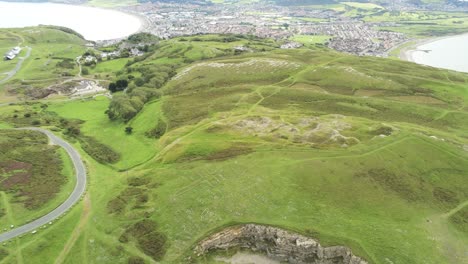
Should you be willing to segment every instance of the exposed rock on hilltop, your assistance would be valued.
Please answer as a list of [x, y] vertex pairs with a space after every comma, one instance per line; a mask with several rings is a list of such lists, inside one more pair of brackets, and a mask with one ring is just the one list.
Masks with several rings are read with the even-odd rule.
[[208, 252], [221, 249], [227, 249], [236, 247], [252, 249], [251, 250], [263, 252], [273, 259], [290, 263], [338, 264], [367, 264], [368, 262], [354, 255], [348, 247], [340, 246], [322, 247], [319, 242], [315, 240], [296, 233], [290, 232], [274, 227], [251, 224], [246, 225], [230, 227], [207, 238], [201, 241], [194, 250], [197, 255], [202, 255]]

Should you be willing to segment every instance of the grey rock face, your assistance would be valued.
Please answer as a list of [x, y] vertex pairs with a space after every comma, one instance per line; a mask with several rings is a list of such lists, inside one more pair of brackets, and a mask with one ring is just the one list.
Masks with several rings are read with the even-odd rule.
[[202, 255], [210, 251], [227, 249], [235, 247], [244, 248], [261, 252], [273, 259], [284, 262], [300, 264], [312, 263], [313, 264], [367, 264], [368, 262], [356, 256], [354, 256], [349, 248], [342, 246], [322, 247], [319, 242], [311, 238], [298, 234], [273, 227], [253, 224], [230, 227], [207, 238], [201, 241], [194, 250], [197, 255]]

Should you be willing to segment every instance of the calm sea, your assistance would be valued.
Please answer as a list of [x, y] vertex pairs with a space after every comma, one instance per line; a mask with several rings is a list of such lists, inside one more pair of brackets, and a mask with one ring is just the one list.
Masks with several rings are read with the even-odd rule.
[[139, 30], [142, 25], [140, 18], [121, 12], [113, 10], [71, 5], [47, 3], [22, 3], [0, 2], [0, 28], [7, 28], [33, 26], [41, 24], [46, 25], [54, 25], [67, 27], [73, 29], [81, 34], [88, 40], [103, 40], [119, 38], [127, 36]]
[[463, 35], [460, 35], [437, 40], [417, 47], [417, 51], [412, 52], [412, 60], [417, 63], [436, 67], [449, 69], [464, 72], [468, 72], [468, 33]]

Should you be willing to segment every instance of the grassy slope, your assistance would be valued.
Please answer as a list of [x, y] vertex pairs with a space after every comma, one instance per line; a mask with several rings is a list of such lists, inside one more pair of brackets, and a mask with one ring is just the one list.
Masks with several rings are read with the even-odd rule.
[[[184, 249], [211, 230], [233, 222], [257, 222], [282, 226], [305, 232], [310, 230], [327, 243], [336, 245], [350, 240], [354, 249], [378, 263], [384, 263], [386, 258], [394, 262], [417, 263], [426, 261], [430, 263], [453, 262], [445, 250], [437, 251], [438, 244], [427, 238], [425, 229], [420, 227], [426, 216], [456, 206], [458, 202], [466, 200], [466, 193], [456, 186], [463, 183], [467, 165], [466, 154], [454, 145], [434, 141], [420, 133], [440, 133], [466, 143], [466, 135], [459, 129], [466, 126], [442, 114], [451, 107], [444, 103], [429, 106], [422, 97], [411, 97], [411, 103], [401, 103], [391, 100], [396, 95], [404, 97], [407, 89], [428, 87], [431, 99], [451, 88], [452, 100], [460, 100], [454, 111], [466, 117], [466, 111], [456, 111], [466, 105], [467, 91], [462, 85], [466, 78], [461, 76], [460, 83], [445, 83], [447, 71], [436, 72], [409, 64], [396, 62], [377, 65], [375, 59], [361, 59], [329, 53], [266, 54], [269, 59], [287, 58], [291, 62], [300, 57], [307, 66], [288, 78], [281, 77], [281, 69], [263, 69], [247, 66], [246, 73], [240, 68], [234, 78], [227, 74], [233, 69], [221, 70], [203, 67], [168, 85], [167, 91], [176, 94], [166, 98], [167, 105], [183, 105], [187, 107], [175, 109], [168, 106], [164, 113], [179, 129], [163, 138], [166, 145], [160, 156], [140, 170], [160, 178], [162, 186], [157, 193], [160, 198], [156, 204], [162, 206], [154, 217], [177, 245], [170, 247], [167, 260], [177, 259]], [[268, 116], [292, 122], [292, 117], [322, 116], [330, 113], [337, 113], [355, 117], [347, 119], [362, 134], [368, 127], [385, 122], [399, 127], [402, 132], [380, 142], [370, 140], [345, 150], [319, 151], [275, 139], [264, 141], [234, 132], [216, 128], [219, 122], [229, 124], [247, 116]], [[208, 155], [227, 147], [222, 145], [227, 136], [233, 142], [254, 146], [256, 153], [226, 161], [187, 163], [193, 156]], [[436, 194], [438, 188], [453, 190], [457, 198], [448, 202]], [[407, 68], [426, 78], [414, 78], [400, 74], [402, 66]], [[357, 95], [377, 89], [384, 93], [369, 99]], [[436, 119], [441, 115], [450, 128], [441, 126]], [[262, 70], [274, 73], [267, 78], [261, 76]], [[391, 174], [374, 172], [372, 168], [383, 169]], [[449, 241], [460, 248], [463, 240]], [[158, 158], [170, 164], [158, 165]], [[386, 77], [378, 78], [378, 72], [385, 72]], [[286, 79], [277, 83], [273, 76]], [[210, 98], [209, 104], [200, 98]], [[250, 78], [248, 71], [257, 73]], [[357, 117], [368, 117], [365, 122]], [[232, 63], [243, 62], [235, 58]], [[188, 128], [182, 125], [197, 124]], [[442, 183], [441, 176], [449, 182]]]
[[[467, 200], [465, 175], [468, 167], [467, 153], [460, 146], [467, 143], [466, 132], [467, 75], [419, 66], [410, 63], [372, 58], [359, 58], [328, 51], [303, 49], [291, 51], [275, 51], [209, 60], [178, 70], [185, 73], [164, 86], [165, 95], [159, 100], [148, 104], [131, 123], [135, 133], [125, 136], [123, 124], [109, 122], [103, 113], [108, 103], [106, 99], [51, 104], [49, 109], [66, 118], [83, 119], [82, 133], [92, 136], [122, 153], [123, 158], [114, 168], [98, 164], [84, 153], [90, 176], [91, 217], [78, 219], [82, 204], [72, 211], [61, 224], [58, 240], [67, 241], [76, 236], [74, 243], [66, 243], [68, 250], [58, 244], [45, 251], [39, 250], [56, 232], [46, 231], [6, 247], [10, 254], [5, 263], [15, 262], [15, 248], [20, 247], [24, 255], [38, 260], [55, 259], [65, 251], [65, 263], [75, 263], [79, 258], [102, 263], [125, 263], [129, 256], [138, 256], [150, 261], [134, 241], [119, 243], [118, 238], [129, 225], [147, 217], [158, 222], [158, 230], [167, 236], [165, 263], [181, 263], [197, 240], [225, 225], [248, 222], [276, 225], [318, 237], [324, 245], [343, 244], [375, 263], [460, 263], [467, 237], [450, 228], [448, 221], [428, 221], [444, 214]], [[170, 47], [190, 59], [211, 58], [224, 45], [238, 44], [187, 42], [163, 46], [168, 55]], [[339, 132], [343, 135], [359, 139], [359, 143], [341, 148], [342, 144], [327, 140], [332, 132], [324, 130], [311, 137], [300, 136], [318, 126], [332, 126], [343, 123], [351, 125]], [[289, 130], [261, 128], [251, 133], [249, 128], [237, 129], [236, 124], [260, 117], [268, 118], [274, 124], [299, 128], [299, 136]], [[134, 198], [126, 196], [129, 190], [128, 180], [136, 176], [148, 181], [137, 188], [140, 195], [148, 195], [147, 202], [139, 203]], [[143, 134], [153, 127], [160, 117], [169, 124], [169, 131], [159, 140], [148, 139]], [[126, 200], [122, 212], [109, 214], [108, 205], [118, 195]], [[183, 59], [165, 57], [163, 51], [141, 63], [161, 63]], [[392, 135], [381, 139], [375, 132], [382, 127], [393, 127]], [[311, 127], [301, 125], [304, 119], [313, 119]], [[116, 171], [145, 162], [141, 165], [125, 172]]]
[[[65, 59], [70, 60], [74, 60], [77, 56], [82, 55], [85, 50], [84, 44], [84, 40], [75, 35], [69, 34], [59, 30], [43, 27], [35, 27], [33, 28], [11, 29], [0, 29], [0, 44], [4, 49], [19, 45], [22, 47], [28, 46], [32, 48], [31, 54], [29, 58], [23, 62], [22, 66], [15, 76], [6, 83], [0, 86], [0, 100], [11, 101], [11, 99], [5, 97], [5, 89], [15, 89], [20, 93], [29, 88], [43, 88], [53, 84], [58, 83], [69, 77], [78, 74], [78, 68], [77, 66], [72, 69], [68, 69], [57, 67], [57, 63]], [[17, 60], [11, 61], [0, 61], [0, 74], [10, 71], [15, 67]], [[26, 49], [23, 48], [22, 55], [25, 55]]]

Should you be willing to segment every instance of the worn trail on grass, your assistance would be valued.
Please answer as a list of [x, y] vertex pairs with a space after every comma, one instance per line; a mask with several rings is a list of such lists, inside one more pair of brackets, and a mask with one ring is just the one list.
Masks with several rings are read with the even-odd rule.
[[468, 263], [468, 257], [466, 249], [466, 245], [462, 239], [449, 227], [449, 217], [465, 207], [468, 206], [468, 201], [464, 201], [466, 202], [461, 203], [456, 207], [449, 211], [445, 213], [428, 217], [425, 225], [431, 236], [431, 239], [439, 242], [438, 250], [446, 254], [452, 263]]
[[55, 263], [55, 264], [59, 264], [64, 263], [66, 257], [77, 241], [85, 227], [88, 222], [90, 214], [91, 206], [91, 201], [88, 193], [84, 198], [84, 204], [83, 211], [81, 216], [80, 221], [73, 231], [72, 234], [69, 239], [66, 243], [58, 257], [56, 258]]
[[45, 225], [62, 215], [78, 202], [85, 191], [86, 187], [86, 168], [77, 150], [76, 150], [68, 143], [47, 130], [39, 128], [21, 128], [18, 130], [27, 130], [36, 131], [47, 135], [52, 143], [58, 145], [64, 149], [72, 160], [75, 169], [76, 181], [74, 189], [66, 201], [49, 213], [31, 222], [4, 233], [0, 233], [0, 242], [6, 241], [37, 229], [44, 225]]

